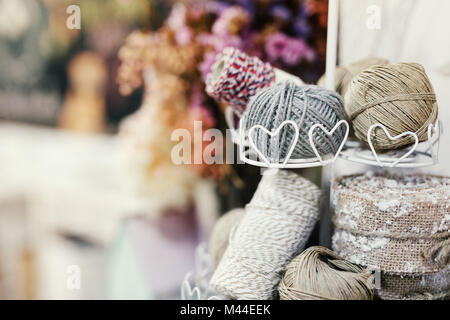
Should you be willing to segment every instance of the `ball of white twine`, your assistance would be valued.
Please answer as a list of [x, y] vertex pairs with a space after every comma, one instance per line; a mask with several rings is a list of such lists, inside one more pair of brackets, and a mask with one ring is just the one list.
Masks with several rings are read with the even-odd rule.
[[286, 170], [270, 171], [262, 179], [252, 200], [246, 207], [246, 212], [242, 220], [231, 235], [229, 245], [212, 278], [210, 284], [218, 293], [233, 299], [274, 299], [278, 295], [277, 286], [287, 265], [304, 247], [318, 218], [318, 210], [320, 194], [319, 188], [309, 181], [293, 172]]

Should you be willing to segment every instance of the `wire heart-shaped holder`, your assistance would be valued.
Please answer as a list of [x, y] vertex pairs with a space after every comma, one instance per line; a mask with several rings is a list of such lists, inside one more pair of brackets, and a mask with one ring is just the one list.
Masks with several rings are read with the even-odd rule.
[[[246, 163], [257, 166], [271, 168], [304, 168], [321, 166], [326, 165], [335, 161], [344, 146], [349, 133], [349, 126], [347, 120], [341, 120], [329, 131], [321, 124], [314, 124], [310, 129], [308, 133], [309, 141], [310, 145], [316, 156], [312, 158], [306, 158], [292, 159], [291, 157], [294, 150], [299, 139], [300, 131], [297, 123], [292, 120], [284, 120], [276, 130], [270, 131], [260, 125], [255, 125], [248, 129], [246, 134], [241, 134], [245, 132], [241, 124], [239, 129], [241, 141], [239, 144], [239, 155], [241, 160]], [[272, 138], [277, 136], [284, 127], [289, 125], [293, 127], [294, 135], [285, 158], [283, 162], [270, 162], [267, 158], [256, 145], [253, 140], [252, 135], [257, 128]], [[346, 125], [346, 132], [343, 140], [337, 151], [334, 155], [326, 157], [326, 159], [318, 153], [317, 149], [313, 140], [313, 132], [317, 127], [324, 131], [327, 135], [331, 136], [342, 125]], [[249, 157], [252, 155], [256, 155], [258, 159], [253, 159]]]
[[[416, 133], [408, 131], [393, 137], [389, 133], [383, 124], [373, 124], [369, 129], [367, 135], [367, 139], [369, 146], [368, 150], [360, 146], [352, 146], [346, 145], [346, 148], [340, 155], [343, 159], [364, 164], [380, 166], [381, 167], [395, 167], [412, 168], [430, 166], [434, 165], [438, 163], [439, 145], [442, 128], [441, 122], [437, 121], [435, 125], [430, 124], [427, 129], [427, 141], [423, 143], [419, 143], [419, 139]], [[394, 150], [382, 155], [378, 155], [373, 146], [372, 137], [372, 132], [377, 128], [381, 128], [390, 140], [396, 140], [406, 136], [412, 136], [414, 139], [414, 143], [408, 150], [404, 149]], [[425, 145], [425, 150], [418, 148]]]
[[212, 266], [211, 258], [208, 252], [207, 246], [205, 242], [201, 242], [197, 247], [195, 251], [195, 277], [199, 287], [202, 291], [207, 292], [209, 285], [209, 281], [213, 271]]
[[199, 287], [195, 286], [191, 288], [190, 278], [192, 277], [192, 273], [190, 272], [188, 273], [187, 273], [182, 283], [181, 288], [181, 300], [201, 300], [201, 293]]
[[[367, 136], [367, 140], [371, 151], [374, 157], [378, 164], [378, 165], [382, 167], [386, 165], [392, 167], [396, 166], [399, 163], [404, 159], [408, 158], [416, 149], [419, 142], [419, 138], [414, 132], [408, 131], [402, 133], [394, 137], [391, 136], [386, 127], [381, 123], [371, 125], [368, 131]], [[377, 128], [382, 129], [386, 135], [390, 140], [397, 140], [403, 137], [408, 136], [412, 136], [415, 141], [413, 146], [404, 154], [399, 158], [389, 164], [384, 163], [386, 162], [381, 162], [375, 149], [372, 142], [372, 132]]]
[[437, 164], [439, 161], [438, 157], [439, 153], [440, 141], [440, 137], [442, 132], [442, 128], [440, 120], [437, 120], [436, 125], [430, 124], [428, 127], [427, 133], [428, 139], [428, 145], [427, 149], [423, 152], [430, 154], [433, 161], [432, 165]]
[[271, 137], [277, 136], [285, 125], [293, 125], [295, 131], [294, 138], [292, 142], [288, 152], [285, 159], [281, 165], [282, 168], [284, 168], [289, 160], [294, 150], [295, 146], [298, 141], [299, 135], [299, 131], [298, 127], [294, 121], [290, 120], [284, 120], [280, 125], [274, 132], [271, 132], [264, 127], [260, 125], [256, 125], [250, 128], [248, 132], [248, 138], [249, 144], [257, 153], [260, 158], [266, 163], [267, 167], [275, 167], [273, 166], [280, 167], [276, 164], [271, 164], [267, 158], [266, 158], [255, 144], [252, 137], [252, 133], [257, 129], [261, 130]]
[[[345, 120], [340, 120], [333, 128], [330, 132], [321, 124], [314, 124], [310, 129], [308, 133], [309, 141], [312, 148], [316, 156], [319, 160], [322, 165], [325, 165], [330, 162], [330, 159], [333, 163], [336, 160], [344, 146], [348, 137], [349, 133], [349, 125], [347, 121]], [[320, 128], [326, 135], [331, 136], [335, 133], [334, 132], [342, 125], [346, 126], [346, 130], [344, 138], [339, 147], [336, 153], [332, 158], [327, 160], [323, 160], [322, 156], [319, 154], [317, 149], [313, 140], [313, 133], [316, 128]]]
[[197, 247], [195, 253], [195, 273], [188, 272], [185, 277], [181, 285], [181, 300], [223, 300], [224, 298], [214, 293], [209, 286], [209, 281], [213, 272], [211, 265], [211, 258], [208, 252], [206, 243], [200, 243]]

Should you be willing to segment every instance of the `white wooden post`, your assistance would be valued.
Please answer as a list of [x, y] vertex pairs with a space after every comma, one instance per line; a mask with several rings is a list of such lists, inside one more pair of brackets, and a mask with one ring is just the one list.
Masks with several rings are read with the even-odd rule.
[[[335, 80], [335, 72], [337, 61], [338, 22], [339, 18], [339, 0], [329, 0], [328, 16], [327, 37], [326, 66], [326, 87], [329, 89], [334, 91]], [[331, 180], [333, 176], [333, 164], [330, 164], [323, 167], [322, 170], [321, 186], [323, 197], [320, 210], [320, 219], [319, 244], [322, 246], [330, 248], [331, 242], [331, 228], [330, 195]]]

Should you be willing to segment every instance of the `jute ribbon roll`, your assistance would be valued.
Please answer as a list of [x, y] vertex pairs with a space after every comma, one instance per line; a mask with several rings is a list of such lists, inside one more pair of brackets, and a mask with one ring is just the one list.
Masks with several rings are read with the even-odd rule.
[[[448, 269], [449, 265], [450, 231], [449, 233], [450, 221], [449, 211], [450, 205], [450, 178], [430, 175], [418, 175], [392, 176], [381, 174], [375, 175], [356, 175], [344, 177], [337, 180], [333, 186], [334, 194], [335, 215], [333, 219], [335, 226], [335, 232], [333, 236], [333, 249], [341, 256], [350, 261], [372, 269], [380, 270], [386, 275], [412, 278], [424, 275], [432, 275]], [[382, 288], [384, 296], [388, 298], [390, 289]], [[448, 288], [448, 284], [436, 284], [435, 288]], [[403, 296], [413, 296], [415, 292], [403, 292]], [[388, 286], [392, 285], [385, 281]]]
[[[348, 117], [351, 121], [357, 138], [368, 146], [367, 134], [371, 125], [380, 123], [385, 126], [389, 134], [393, 137], [408, 131], [415, 133], [418, 137], [420, 142], [427, 140], [428, 125], [436, 123], [438, 112], [435, 94], [431, 84], [422, 66], [415, 63], [396, 63], [398, 64], [377, 65], [364, 70], [352, 80], [345, 95], [345, 109]], [[414, 136], [409, 135], [393, 140], [389, 138], [381, 128], [377, 128], [372, 132], [371, 141], [376, 151], [383, 151], [397, 149], [415, 142]]]
[[387, 300], [427, 300], [448, 299], [450, 296], [450, 273], [448, 269], [444, 269], [438, 272], [415, 275], [403, 274], [402, 275], [383, 272], [381, 272], [381, 288], [376, 293], [376, 297]]
[[374, 294], [374, 286], [372, 272], [345, 260], [332, 251], [326, 248], [317, 246], [308, 248], [293, 260], [287, 268], [284, 276], [279, 286], [280, 300], [368, 300], [373, 298]]
[[287, 265], [303, 248], [317, 220], [320, 192], [317, 186], [292, 171], [284, 170], [276, 170], [264, 175], [251, 202], [246, 207], [246, 212], [241, 222], [231, 234], [229, 244], [210, 282], [213, 289], [218, 293], [233, 299], [274, 299], [278, 296], [277, 287]]

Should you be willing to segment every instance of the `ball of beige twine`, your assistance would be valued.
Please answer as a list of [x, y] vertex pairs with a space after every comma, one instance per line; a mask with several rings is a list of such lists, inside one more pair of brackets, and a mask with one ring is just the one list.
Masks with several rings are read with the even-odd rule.
[[[348, 65], [337, 66], [335, 72], [335, 77], [334, 81], [335, 85], [335, 91], [342, 96], [344, 96], [352, 79], [362, 71], [372, 66], [377, 65], [384, 65], [390, 62], [386, 59], [374, 56], [369, 56], [362, 59], [354, 62]], [[322, 87], [326, 87], [326, 73], [318, 80], [318, 85]]]
[[213, 229], [209, 242], [209, 251], [211, 256], [214, 269], [216, 268], [220, 261], [225, 251], [228, 246], [229, 238], [230, 233], [234, 226], [238, 224], [242, 218], [245, 212], [244, 208], [237, 208], [232, 210], [231, 210], [218, 219]]
[[[416, 63], [397, 63], [385, 65], [377, 65], [363, 71], [351, 81], [349, 88], [345, 96], [345, 108], [348, 118], [352, 123], [355, 134], [364, 144], [368, 145], [367, 136], [369, 128], [374, 124], [383, 124], [392, 137], [408, 131], [414, 132], [418, 137], [420, 142], [427, 140], [427, 132], [429, 124], [433, 124], [437, 121], [438, 110], [434, 91], [423, 67]], [[415, 139], [411, 134], [395, 140], [390, 139], [380, 127], [372, 131], [371, 141], [376, 151], [385, 151], [400, 148], [414, 143]]]
[[326, 248], [318, 246], [314, 246], [307, 249], [295, 258], [288, 266], [283, 278], [278, 287], [280, 298], [282, 300], [369, 300], [373, 299], [374, 293], [373, 276], [370, 271], [345, 260], [332, 251]]

